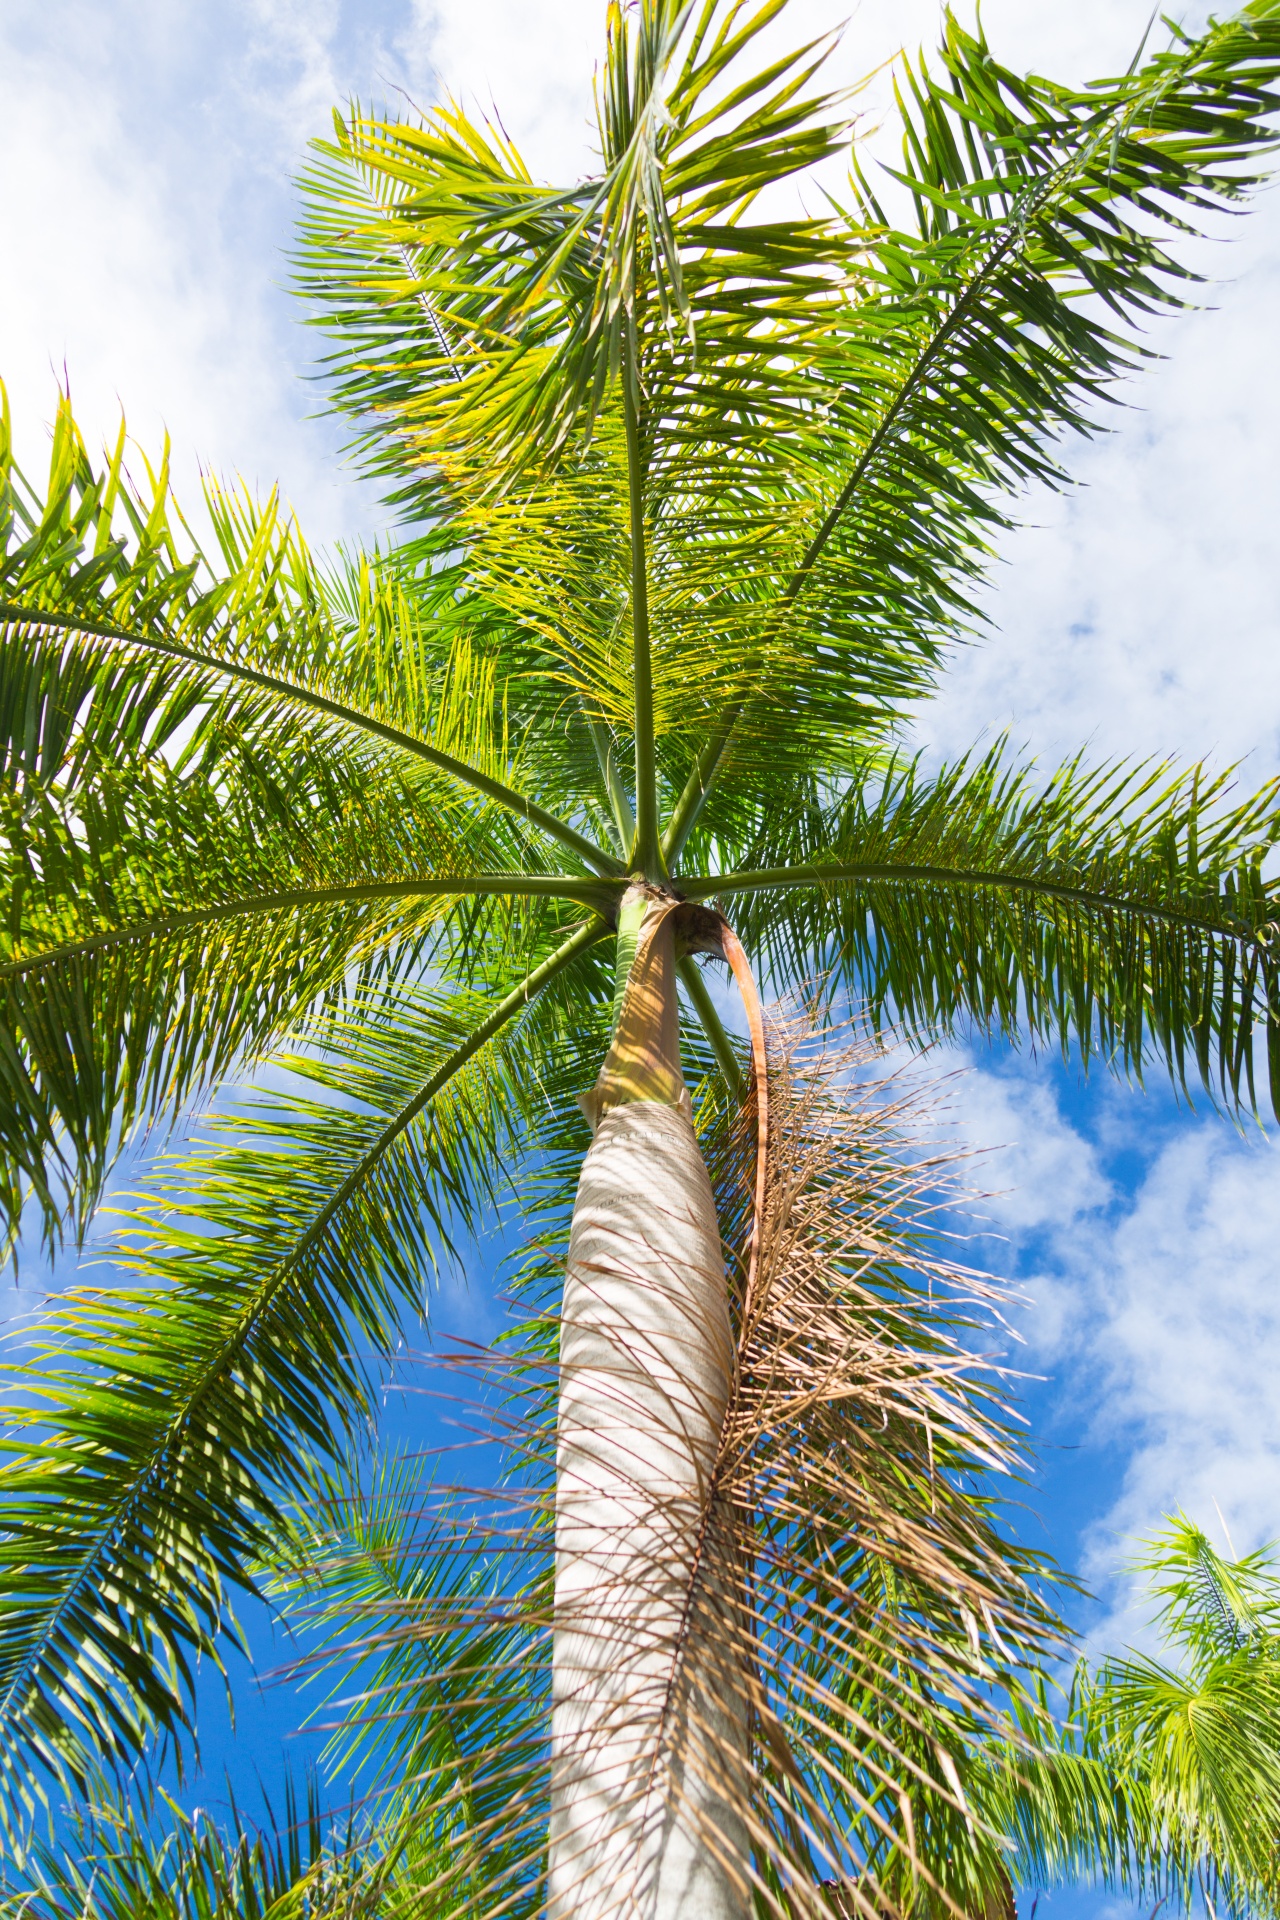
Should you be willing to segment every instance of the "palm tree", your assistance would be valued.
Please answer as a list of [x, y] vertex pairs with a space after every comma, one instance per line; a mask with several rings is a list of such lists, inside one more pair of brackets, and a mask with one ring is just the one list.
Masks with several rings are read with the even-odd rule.
[[1280, 1816], [1280, 1591], [1272, 1549], [1228, 1561], [1199, 1528], [1180, 1514], [1145, 1544], [1135, 1564], [1156, 1600], [1163, 1643], [1159, 1657], [1134, 1652], [1076, 1666], [1065, 1726], [1046, 1749], [1039, 1738], [1046, 1722], [1025, 1723], [1030, 1740], [987, 1752], [970, 1785], [988, 1823], [1013, 1844], [1021, 1883], [1044, 1887], [1090, 1877], [1131, 1896], [1190, 1910], [1197, 1898], [1211, 1912], [1273, 1914], [1277, 1907], [1277, 1838]]
[[1171, 1853], [1187, 1863], [1184, 1873], [1206, 1901], [1274, 1911], [1280, 1889], [1276, 1863], [1280, 1815], [1280, 1593], [1271, 1553], [1266, 1549], [1228, 1561], [1195, 1524], [1178, 1515], [1147, 1546], [1138, 1564], [1160, 1604], [1157, 1616], [1165, 1644], [1163, 1660], [1135, 1654], [1105, 1661], [1080, 1687], [1083, 1736], [1143, 1784], [1151, 1807], [1153, 1837], [1143, 1849], [1153, 1877]]
[[[1280, 10], [1269, 0], [1085, 91], [1015, 76], [950, 18], [937, 71], [904, 66], [897, 226], [855, 162], [845, 201], [818, 217], [771, 211], [762, 194], [849, 149], [851, 121], [815, 84], [824, 48], [748, 61], [782, 0], [612, 4], [598, 89], [600, 172], [565, 190], [534, 184], [505, 135], [445, 107], [418, 123], [350, 113], [309, 175], [298, 275], [331, 339], [327, 375], [402, 520], [388, 548], [317, 565], [278, 506], [210, 487], [203, 548], [170, 502], [166, 460], [131, 480], [123, 438], [95, 469], [64, 405], [42, 497], [3, 456], [7, 916], [0, 1091], [9, 1226], [83, 1238], [121, 1148], [233, 1074], [288, 1073], [149, 1170], [117, 1248], [134, 1282], [65, 1298], [20, 1370], [8, 1448], [0, 1635], [0, 1756], [12, 1808], [184, 1726], [197, 1654], [210, 1654], [315, 1456], [334, 1458], [371, 1408], [370, 1378], [442, 1255], [498, 1195], [512, 1153], [534, 1182], [581, 1168], [561, 1304], [553, 1519], [548, 1898], [554, 1914], [799, 1912], [892, 1881], [885, 1850], [917, 1880], [973, 1833], [959, 1760], [1054, 1631], [1036, 1571], [974, 1479], [1013, 1458], [1004, 1418], [973, 1372], [963, 1285], [934, 1321], [918, 1250], [928, 1177], [892, 1174], [879, 1122], [845, 1116], [820, 1070], [768, 1062], [751, 969], [906, 1039], [973, 1028], [1046, 1040], [1136, 1074], [1154, 1057], [1233, 1104], [1252, 1100], [1258, 1035], [1276, 1102], [1275, 782], [1242, 802], [1201, 768], [1064, 766], [1045, 779], [998, 748], [929, 775], [895, 744], [958, 635], [1013, 492], [1064, 478], [1056, 448], [1146, 356], [1135, 329], [1190, 281], [1160, 238], [1242, 198], [1256, 179], [1280, 75]], [[724, 957], [746, 990], [753, 1046], [744, 1062], [697, 964]], [[974, 1911], [1004, 1896], [980, 1875], [963, 1896]]]

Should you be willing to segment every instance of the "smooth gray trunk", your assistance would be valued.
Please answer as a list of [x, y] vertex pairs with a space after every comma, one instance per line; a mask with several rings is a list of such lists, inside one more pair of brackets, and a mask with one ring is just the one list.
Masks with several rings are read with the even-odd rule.
[[557, 1464], [549, 1913], [556, 1920], [742, 1920], [750, 1913], [747, 1836], [739, 1811], [746, 1766], [747, 1716], [735, 1598], [710, 1487], [735, 1364], [715, 1204], [684, 1096], [680, 1107], [648, 1100], [612, 1106], [602, 1116], [583, 1169], [574, 1214], [563, 1313]]

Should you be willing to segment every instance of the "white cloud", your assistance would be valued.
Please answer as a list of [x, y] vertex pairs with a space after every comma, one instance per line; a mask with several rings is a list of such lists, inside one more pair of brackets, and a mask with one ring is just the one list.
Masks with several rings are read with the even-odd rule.
[[1280, 495], [1273, 452], [1280, 429], [1280, 382], [1271, 345], [1280, 312], [1280, 193], [1270, 192], [1236, 232], [1235, 245], [1199, 251], [1207, 271], [1230, 278], [1205, 294], [1216, 309], [1152, 325], [1149, 342], [1168, 357], [1130, 386], [1108, 437], [1067, 456], [1084, 485], [1063, 497], [1037, 496], [1023, 508], [1024, 530], [1007, 540], [989, 606], [997, 631], [953, 662], [940, 700], [920, 716], [922, 735], [951, 755], [1002, 728], [1051, 761], [1089, 742], [1095, 755], [1210, 754], [1219, 765], [1250, 754], [1245, 781], [1260, 780], [1280, 765], [1280, 650], [1277, 646], [1273, 554]]
[[214, 19], [192, 0], [118, 0], [109, 9], [72, 0], [9, 9], [0, 36], [0, 245], [7, 292], [0, 306], [0, 371], [9, 386], [20, 458], [40, 472], [42, 432], [64, 370], [91, 442], [114, 436], [122, 403], [136, 438], [154, 454], [167, 426], [173, 437], [182, 495], [193, 496], [197, 458], [264, 488], [280, 479], [317, 538], [333, 536], [363, 522], [368, 504], [338, 469], [339, 429], [305, 419], [315, 400], [297, 377], [314, 350], [280, 289], [291, 225], [290, 176], [345, 85], [328, 53], [339, 8], [241, 0]]
[[974, 1071], [959, 1078], [954, 1098], [959, 1132], [978, 1156], [972, 1164], [972, 1180], [991, 1194], [981, 1207], [999, 1230], [1016, 1236], [1066, 1225], [1107, 1202], [1111, 1191], [1093, 1146], [1062, 1117], [1050, 1086], [1033, 1069], [1021, 1073]]
[[[1240, 1134], [1221, 1118], [1170, 1120], [1166, 1101], [1121, 1092], [1101, 1094], [1090, 1110], [1107, 1115], [1091, 1142], [1065, 1118], [1046, 1079], [1024, 1070], [970, 1075], [962, 1082], [961, 1128], [977, 1144], [991, 1148], [992, 1185], [1008, 1183], [1013, 1190], [994, 1205], [995, 1225], [1011, 1237], [1014, 1273], [1034, 1304], [1019, 1321], [1032, 1371], [1049, 1374], [1061, 1421], [1121, 1469], [1118, 1493], [1084, 1530], [1082, 1573], [1109, 1601], [1109, 1611], [1090, 1636], [1096, 1647], [1142, 1638], [1143, 1609], [1124, 1572], [1136, 1541], [1181, 1508], [1226, 1546], [1222, 1520], [1241, 1553], [1280, 1536], [1280, 1192], [1276, 1141], [1254, 1130]], [[1114, 1176], [1116, 1156], [1140, 1152], [1149, 1147], [1145, 1168], [1127, 1186]]]
[[1098, 1646], [1132, 1638], [1141, 1625], [1124, 1572], [1135, 1541], [1181, 1508], [1226, 1546], [1220, 1513], [1239, 1552], [1280, 1537], [1280, 1148], [1273, 1136], [1176, 1109], [1170, 1098], [1099, 1081], [1070, 1117], [1063, 1110], [1060, 1078], [1027, 1058], [959, 1073], [938, 1088], [957, 1135], [978, 1151], [963, 1173], [992, 1197], [973, 1208], [1007, 1244], [1002, 1256], [992, 1238], [975, 1240], [967, 1254], [974, 1264], [1004, 1266], [1031, 1303], [1014, 1324], [1027, 1343], [1014, 1363], [1046, 1378], [1057, 1412], [1055, 1438], [1084, 1440], [1093, 1457], [1110, 1462], [1112, 1491], [1084, 1529], [1081, 1572], [1112, 1604], [1090, 1639]]
[[[1217, 1502], [1241, 1552], [1280, 1535], [1280, 1266], [1280, 1189], [1275, 1143], [1256, 1135], [1241, 1140], [1220, 1122], [1181, 1130], [1163, 1149], [1115, 1228], [1084, 1233], [1066, 1266], [1089, 1302], [1088, 1362], [1098, 1383], [1094, 1423], [1099, 1434], [1131, 1450], [1124, 1491], [1105, 1524], [1119, 1533], [1139, 1532], [1179, 1505], [1212, 1529]], [[1107, 1548], [1101, 1533], [1094, 1547], [1095, 1562], [1105, 1563]]]

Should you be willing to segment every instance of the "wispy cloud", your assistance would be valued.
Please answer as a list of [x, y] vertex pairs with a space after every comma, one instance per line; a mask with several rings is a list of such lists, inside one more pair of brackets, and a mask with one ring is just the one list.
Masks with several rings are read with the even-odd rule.
[[[1020, 1321], [1027, 1368], [1050, 1382], [1041, 1404], [1053, 1410], [1055, 1440], [1081, 1444], [1111, 1463], [1112, 1492], [1089, 1507], [1075, 1563], [1109, 1608], [1090, 1636], [1095, 1645], [1112, 1644], [1141, 1632], [1142, 1609], [1125, 1573], [1136, 1539], [1182, 1508], [1224, 1544], [1223, 1520], [1239, 1552], [1280, 1536], [1280, 1257], [1280, 1187], [1275, 1140], [1255, 1129], [1237, 1131], [1225, 1119], [1181, 1114], [1167, 1097], [1102, 1086], [1064, 1112], [1065, 1078], [1016, 1061], [998, 1071], [978, 1069], [957, 1082], [961, 1131], [985, 1151], [980, 1179], [997, 1192], [984, 1208], [1005, 1243], [1005, 1261], [1033, 1303]], [[1074, 1542], [1058, 1539], [1057, 1552], [1071, 1560]]]

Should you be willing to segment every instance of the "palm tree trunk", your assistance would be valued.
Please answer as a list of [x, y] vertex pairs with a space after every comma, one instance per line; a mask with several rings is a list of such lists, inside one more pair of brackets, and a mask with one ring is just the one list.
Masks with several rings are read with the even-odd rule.
[[714, 1497], [714, 1471], [735, 1367], [723, 1255], [714, 1201], [680, 1072], [673, 919], [669, 903], [653, 903], [645, 916], [610, 1056], [590, 1099], [595, 1130], [576, 1198], [564, 1298], [558, 1430], [549, 1910], [553, 1920], [739, 1920], [750, 1913], [746, 1835], [740, 1811], [747, 1739], [745, 1691], [724, 1518]]

